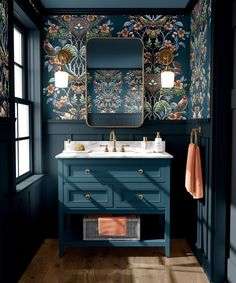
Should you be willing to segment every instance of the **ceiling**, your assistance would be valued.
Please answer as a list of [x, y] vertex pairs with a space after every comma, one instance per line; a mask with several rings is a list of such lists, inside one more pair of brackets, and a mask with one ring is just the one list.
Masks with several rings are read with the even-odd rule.
[[191, 0], [65, 0], [41, 0], [41, 1], [45, 8], [58, 9], [77, 9], [82, 8], [82, 9], [113, 8], [140, 8], [145, 8], [150, 9], [148, 8], [158, 9], [185, 8]]

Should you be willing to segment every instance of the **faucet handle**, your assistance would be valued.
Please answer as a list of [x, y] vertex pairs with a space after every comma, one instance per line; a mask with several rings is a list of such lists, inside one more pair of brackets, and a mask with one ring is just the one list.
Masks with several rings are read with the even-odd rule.
[[125, 147], [129, 147], [131, 145], [128, 145], [122, 144], [121, 148], [121, 152], [125, 152]]
[[105, 147], [104, 152], [109, 152], [108, 145], [107, 144], [105, 145], [100, 145], [100, 147]]

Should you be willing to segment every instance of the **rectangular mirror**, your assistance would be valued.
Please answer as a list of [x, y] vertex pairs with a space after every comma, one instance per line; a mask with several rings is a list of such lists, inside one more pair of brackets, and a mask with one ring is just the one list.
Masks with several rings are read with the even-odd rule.
[[143, 95], [144, 87], [144, 74], [143, 51], [143, 42], [138, 38], [93, 38], [87, 41], [86, 50], [86, 69], [87, 73], [86, 84], [87, 112], [86, 123], [91, 127], [101, 127], [105, 128], [116, 127], [138, 127], [142, 125], [144, 117], [144, 99]]

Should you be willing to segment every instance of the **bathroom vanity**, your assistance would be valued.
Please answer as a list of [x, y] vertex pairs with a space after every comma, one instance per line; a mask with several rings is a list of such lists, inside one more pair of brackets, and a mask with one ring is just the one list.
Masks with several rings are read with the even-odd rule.
[[[61, 257], [64, 253], [64, 247], [87, 246], [112, 246], [119, 247], [123, 246], [142, 247], [157, 247], [161, 246], [165, 247], [165, 252], [166, 256], [170, 256], [170, 160], [172, 157], [169, 153], [136, 152], [103, 152], [99, 151], [62, 153], [56, 156], [58, 160], [59, 204], [59, 253]], [[141, 223], [141, 239], [136, 241], [122, 240], [83, 241], [83, 215], [101, 215], [103, 214], [116, 215], [128, 215], [133, 214], [140, 215]]]

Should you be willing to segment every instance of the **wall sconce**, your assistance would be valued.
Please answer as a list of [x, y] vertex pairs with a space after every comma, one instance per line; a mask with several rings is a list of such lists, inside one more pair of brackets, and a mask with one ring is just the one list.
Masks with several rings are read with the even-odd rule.
[[170, 88], [174, 87], [174, 82], [175, 74], [173, 71], [169, 70], [168, 65], [172, 63], [173, 59], [173, 54], [170, 48], [163, 48], [159, 53], [159, 63], [162, 63], [160, 64], [165, 65], [165, 67], [164, 71], [161, 72], [161, 87], [164, 88]]
[[69, 74], [65, 71], [64, 70], [64, 65], [69, 63], [72, 57], [71, 53], [67, 50], [60, 50], [57, 55], [57, 58], [61, 65], [60, 64], [60, 69], [56, 72], [55, 73], [55, 87], [61, 88], [65, 88], [68, 87], [68, 82]]

